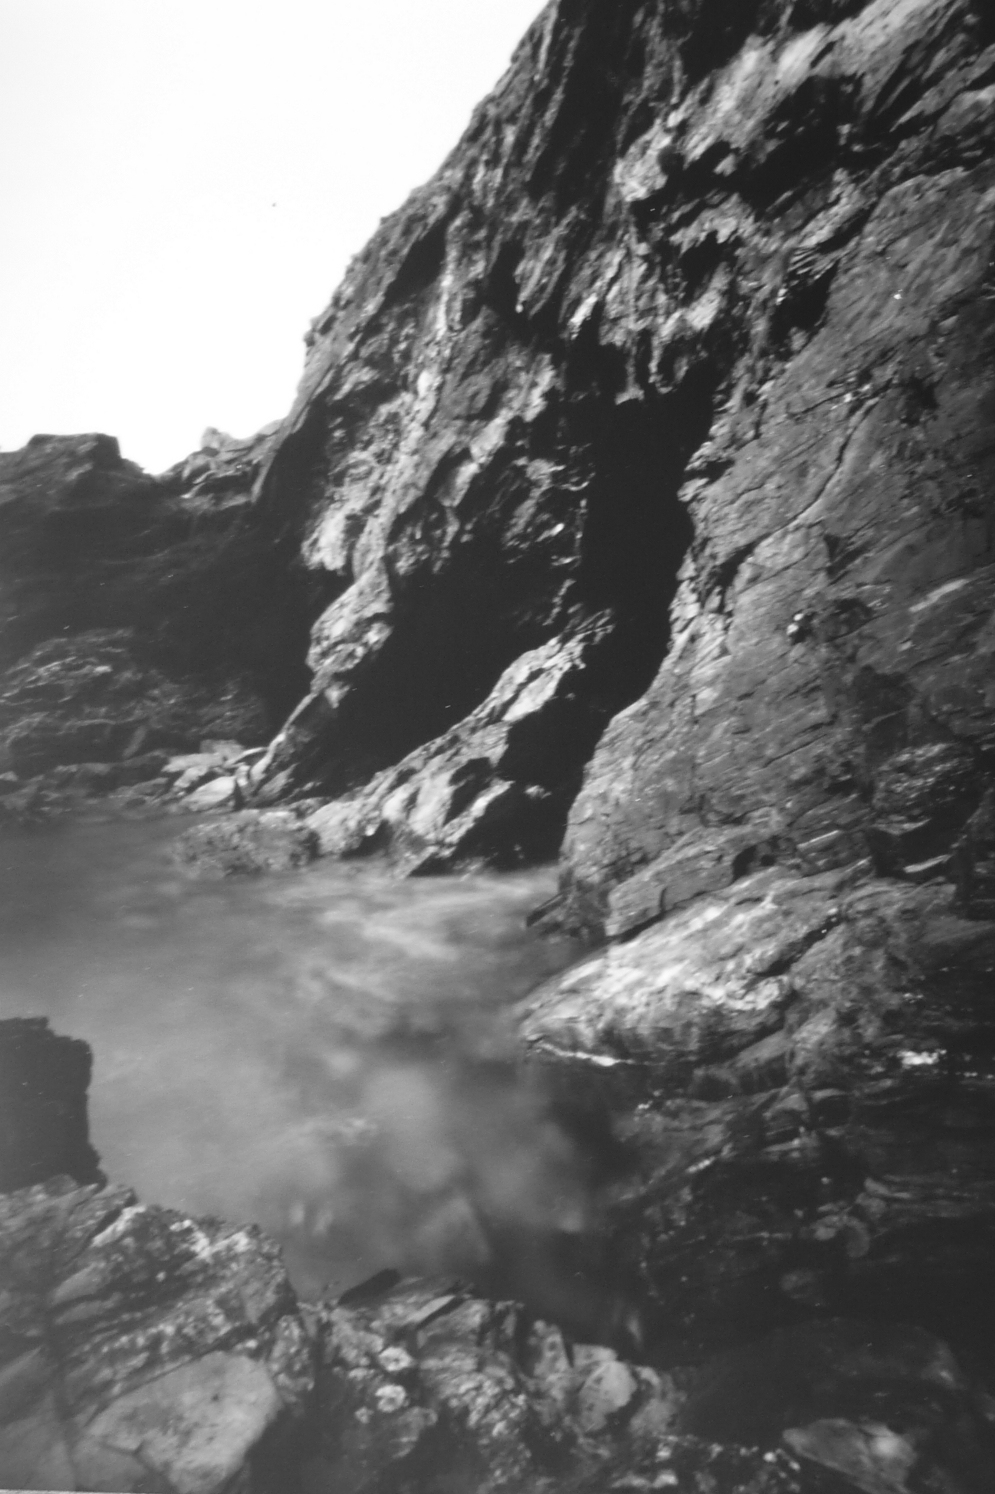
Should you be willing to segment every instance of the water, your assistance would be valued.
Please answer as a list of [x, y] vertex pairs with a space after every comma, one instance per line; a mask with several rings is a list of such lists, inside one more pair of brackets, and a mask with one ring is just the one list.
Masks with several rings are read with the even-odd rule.
[[[566, 941], [541, 940], [526, 933], [523, 915], [552, 891], [552, 872], [397, 881], [373, 864], [318, 863], [300, 873], [223, 881], [198, 879], [174, 865], [169, 847], [185, 825], [176, 821], [77, 823], [4, 836], [0, 844], [0, 1016], [46, 1015], [55, 1031], [85, 1038], [95, 1051], [90, 1103], [91, 1137], [110, 1178], [133, 1186], [144, 1200], [239, 1222], [256, 1221], [281, 1242], [294, 1284], [304, 1296], [343, 1289], [386, 1265], [409, 1273], [452, 1269], [483, 1278], [494, 1267], [495, 1241], [578, 1234], [588, 1227], [590, 1206], [586, 1161], [552, 1118], [541, 1093], [514, 1071], [508, 1006], [576, 953]], [[554, 1272], [534, 1245], [518, 1251], [537, 1280]]]

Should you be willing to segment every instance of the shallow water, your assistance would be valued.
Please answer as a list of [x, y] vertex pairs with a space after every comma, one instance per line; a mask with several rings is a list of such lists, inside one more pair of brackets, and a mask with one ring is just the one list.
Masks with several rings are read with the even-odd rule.
[[499, 1238], [583, 1233], [588, 1222], [587, 1166], [534, 1087], [512, 1067], [509, 1005], [575, 955], [569, 942], [535, 938], [524, 927], [524, 914], [552, 891], [552, 871], [399, 881], [372, 864], [317, 863], [301, 873], [222, 881], [199, 879], [173, 865], [169, 849], [185, 822], [77, 823], [4, 836], [0, 843], [0, 1016], [46, 1015], [55, 1031], [85, 1038], [95, 1051], [90, 1103], [91, 1137], [110, 1178], [133, 1186], [144, 1200], [239, 1222], [256, 1221], [282, 1243], [295, 1286], [305, 1295], [341, 1290], [386, 1265], [407, 1272], [451, 1270], [486, 1276]]

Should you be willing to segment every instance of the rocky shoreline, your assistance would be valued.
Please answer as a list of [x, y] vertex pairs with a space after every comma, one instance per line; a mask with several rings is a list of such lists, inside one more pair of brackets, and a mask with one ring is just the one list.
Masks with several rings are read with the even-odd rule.
[[[848, 1489], [984, 1489], [995, 1468], [995, 1401], [937, 1334], [907, 1322], [840, 1316], [827, 1301], [817, 1316], [767, 1331], [734, 1349], [717, 1349], [735, 1323], [726, 1311], [710, 1351], [675, 1363], [675, 1340], [651, 1336], [643, 1362], [628, 1360], [608, 1344], [582, 1344], [514, 1302], [491, 1300], [466, 1284], [446, 1278], [406, 1281], [388, 1270], [334, 1301], [298, 1302], [276, 1248], [256, 1227], [239, 1228], [141, 1203], [131, 1191], [102, 1181], [86, 1138], [84, 1044], [52, 1035], [42, 1019], [0, 1022], [5, 1101], [18, 1135], [18, 1174], [4, 1174], [0, 1205], [0, 1473], [9, 1487], [210, 1494], [214, 1491], [468, 1489], [485, 1491], [677, 1488], [699, 1494], [827, 1494]], [[684, 1276], [684, 1304], [703, 1303], [709, 1293]], [[61, 1108], [54, 1123], [43, 1102], [55, 1079]], [[22, 1187], [9, 1187], [52, 1166], [72, 1169]]]
[[[187, 865], [209, 874], [290, 871], [317, 855], [384, 855], [402, 874], [525, 864], [560, 852], [560, 890], [537, 921], [587, 938], [591, 955], [532, 995], [519, 1011], [523, 1061], [541, 1066], [572, 1125], [610, 1138], [620, 1163], [605, 1195], [607, 1259], [637, 1317], [591, 1347], [460, 1284], [381, 1283], [366, 1300], [301, 1308], [259, 1235], [180, 1220], [86, 1177], [82, 1152], [18, 1180], [4, 1199], [27, 1293], [1, 1343], [24, 1483], [61, 1472], [117, 1488], [197, 1491], [289, 1487], [316, 1490], [578, 1489], [983, 1494], [995, 1484], [990, 1264], [995, 1250], [995, 735], [992, 494], [995, 490], [995, 28], [982, 0], [580, 0], [547, 6], [440, 172], [380, 228], [310, 332], [304, 378], [289, 417], [246, 443], [208, 433], [201, 451], [160, 478], [141, 473], [106, 436], [43, 437], [0, 459], [0, 830], [63, 812], [209, 811], [182, 839]], [[207, 1382], [245, 1404], [242, 1439], [211, 1463], [212, 1433], [152, 1434], [180, 1406], [200, 1405]], [[122, 1378], [73, 1390], [76, 1361], [119, 1363]], [[59, 1426], [60, 1463], [43, 1463], [41, 1426]], [[105, 1273], [136, 1283], [103, 1301]]]

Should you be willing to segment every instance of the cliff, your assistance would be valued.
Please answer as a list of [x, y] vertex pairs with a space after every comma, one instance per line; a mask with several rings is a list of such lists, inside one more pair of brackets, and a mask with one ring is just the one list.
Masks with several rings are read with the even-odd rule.
[[[542, 915], [600, 946], [575, 968], [534, 994], [520, 1010], [523, 1049], [562, 1095], [569, 1114], [611, 1129], [620, 1175], [605, 1202], [614, 1272], [641, 1307], [641, 1342], [656, 1374], [673, 1376], [672, 1431], [627, 1449], [617, 1487], [788, 1488], [872, 1493], [992, 1487], [991, 1392], [995, 1385], [995, 22], [984, 0], [558, 0], [533, 25], [509, 71], [438, 174], [377, 232], [310, 333], [305, 375], [290, 416], [240, 463], [230, 452], [152, 480], [122, 465], [113, 450], [39, 446], [9, 458], [0, 519], [23, 537], [19, 572], [30, 578], [3, 616], [12, 639], [3, 727], [12, 783], [30, 782], [52, 739], [88, 730], [55, 764], [115, 761], [196, 744], [198, 736], [264, 740], [267, 752], [238, 780], [249, 807], [211, 832], [211, 855], [242, 867], [258, 808], [284, 802], [279, 831], [301, 854], [388, 852], [401, 868], [431, 871], [549, 856], [561, 843], [561, 891]], [[458, 1293], [444, 1293], [518, 1408], [523, 1439], [543, 1448], [524, 1472], [487, 1441], [487, 1420], [391, 1351], [409, 1344], [414, 1300], [364, 1313], [318, 1376], [328, 1418], [315, 1459], [348, 1458], [350, 1488], [432, 1487], [420, 1458], [437, 1429], [486, 1425], [465, 1475], [582, 1481], [538, 1431], [531, 1329], [506, 1331]], [[231, 689], [263, 725], [214, 726], [201, 693]], [[731, 1449], [787, 1447], [794, 1462], [743, 1463]], [[150, 701], [187, 713], [187, 726], [150, 718]], [[609, 1423], [619, 1431], [645, 1402], [635, 1391]]]
[[594, 613], [610, 617], [600, 648], [570, 681], [570, 702], [596, 724], [614, 714], [571, 815], [564, 856], [567, 918], [597, 932], [625, 933], [676, 905], [685, 889], [723, 886], [746, 865], [778, 859], [808, 871], [848, 864], [872, 850], [880, 871], [923, 865], [946, 853], [984, 793], [990, 748], [990, 597], [992, 56], [989, 12], [964, 3], [609, 5], [550, 5], [439, 174], [382, 227], [313, 328], [301, 392], [264, 462], [256, 503], [297, 526], [303, 561], [333, 596], [311, 632], [312, 690], [276, 740], [260, 772], [263, 797], [303, 783], [340, 795], [414, 750], [402, 766], [410, 807], [399, 816], [432, 853], [450, 821], [509, 782], [552, 807], [575, 793], [577, 761], [489, 763], [467, 784], [452, 756], [452, 730], [527, 652], [565, 648]]
[[252, 522], [251, 487], [268, 440], [266, 433], [241, 444], [209, 430], [203, 449], [162, 477], [151, 477], [121, 458], [116, 441], [106, 436], [36, 436], [22, 451], [0, 454], [0, 815], [34, 813], [116, 790], [139, 798], [174, 754], [198, 749], [204, 739], [263, 744], [303, 690], [307, 678], [301, 658], [308, 625], [307, 587], [294, 584], [293, 568], [279, 542]]

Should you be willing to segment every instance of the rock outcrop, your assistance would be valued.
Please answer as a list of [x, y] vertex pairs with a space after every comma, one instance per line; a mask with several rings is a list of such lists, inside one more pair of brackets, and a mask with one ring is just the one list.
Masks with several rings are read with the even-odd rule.
[[674, 883], [724, 886], [752, 856], [818, 869], [859, 859], [870, 833], [881, 870], [935, 865], [980, 800], [988, 767], [990, 401], [992, 42], [987, 11], [964, 0], [878, 0], [868, 5], [588, 3], [549, 6], [440, 174], [380, 229], [314, 327], [299, 399], [268, 453], [258, 489], [261, 509], [296, 516], [305, 564], [336, 594], [311, 633], [312, 688], [258, 775], [280, 792], [305, 781], [339, 794], [443, 732], [484, 699], [512, 660], [568, 631], [593, 610], [610, 610], [619, 642], [613, 709], [637, 698], [666, 659], [647, 694], [607, 732], [572, 817], [566, 848], [569, 918], [600, 933], [613, 889], [629, 883], [630, 929], [674, 905]]
[[97, 1155], [89, 1141], [87, 1095], [91, 1072], [91, 1054], [87, 1043], [52, 1033], [45, 1018], [17, 1018], [0, 1021], [0, 1193], [39, 1183], [56, 1174], [68, 1174], [82, 1184], [102, 1181]]
[[168, 1210], [141, 1205], [129, 1190], [118, 1187], [78, 1187], [68, 1178], [55, 1178], [31, 1188], [0, 1196], [0, 1478], [11, 1488], [125, 1490], [148, 1494], [171, 1490], [194, 1494], [250, 1487], [251, 1464], [275, 1455], [306, 1410], [314, 1374], [311, 1347], [277, 1249], [254, 1228], [240, 1230], [209, 1220], [194, 1222]]
[[279, 538], [255, 523], [251, 487], [267, 445], [266, 435], [241, 444], [208, 432], [208, 448], [156, 479], [120, 457], [116, 441], [106, 436], [36, 437], [21, 451], [0, 456], [0, 813], [17, 814], [153, 781], [174, 754], [198, 748], [204, 739], [234, 739], [246, 746], [265, 742], [305, 686], [300, 657], [307, 628], [306, 586], [294, 588]]
[[[561, 891], [544, 918], [604, 946], [531, 997], [520, 1012], [525, 1051], [563, 1098], [563, 1115], [612, 1138], [604, 1258], [637, 1305], [644, 1370], [461, 1287], [396, 1283], [305, 1315], [315, 1379], [307, 1490], [448, 1490], [438, 1457], [470, 1488], [984, 1494], [995, 1482], [990, 1265], [995, 1247], [995, 735], [992, 502], [995, 476], [995, 27], [987, 0], [554, 0], [440, 172], [381, 228], [311, 331], [305, 375], [289, 418], [254, 445], [218, 440], [164, 479], [145, 478], [101, 438], [47, 438], [0, 462], [4, 566], [20, 579], [3, 594], [0, 805], [52, 771], [95, 785], [160, 774], [233, 814], [190, 835], [181, 854], [224, 873], [383, 850], [412, 872], [550, 856], [563, 838]], [[209, 1350], [260, 1387], [262, 1442], [295, 1416], [270, 1364], [277, 1323], [298, 1324], [297, 1308], [280, 1299]], [[178, 1251], [155, 1264], [169, 1282], [248, 1235], [177, 1223]], [[105, 1208], [107, 1192], [47, 1185], [18, 1197], [40, 1219]], [[83, 1446], [111, 1404], [87, 1400], [72, 1425]], [[119, 1217], [156, 1232], [166, 1215], [126, 1203]], [[162, 761], [206, 737], [212, 765]], [[594, 1435], [591, 1379], [614, 1401]], [[237, 750], [262, 738], [291, 711], [256, 761]], [[116, 1442], [129, 1477], [145, 1444]], [[163, 1377], [185, 1396], [186, 1359]], [[99, 1218], [84, 1245], [103, 1259]]]

